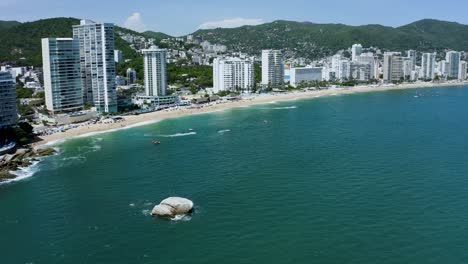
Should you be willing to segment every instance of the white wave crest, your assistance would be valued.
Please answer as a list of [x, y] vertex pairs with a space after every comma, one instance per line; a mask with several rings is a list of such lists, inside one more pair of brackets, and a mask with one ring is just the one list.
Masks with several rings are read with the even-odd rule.
[[150, 216], [151, 215], [151, 211], [149, 210], [143, 210], [141, 211], [144, 216]]
[[189, 136], [198, 134], [195, 132], [189, 132], [187, 133], [178, 133], [170, 135], [161, 135], [161, 137], [165, 137], [169, 138], [178, 137]]
[[223, 134], [232, 131], [229, 129], [225, 129], [227, 130], [222, 130], [218, 131], [219, 134]]
[[277, 107], [271, 109], [280, 110], [295, 109], [298, 107], [296, 106], [289, 106], [285, 107]]
[[10, 171], [10, 173], [16, 176], [16, 178], [7, 180], [2, 182], [0, 182], [0, 184], [4, 184], [14, 182], [20, 181], [31, 177], [36, 173], [39, 171], [39, 166], [38, 164], [43, 160], [41, 159], [36, 160], [38, 161], [33, 161], [31, 165], [27, 167], [21, 167], [16, 171]]
[[193, 218], [189, 215], [177, 215], [173, 218], [171, 218], [171, 221], [189, 221]]

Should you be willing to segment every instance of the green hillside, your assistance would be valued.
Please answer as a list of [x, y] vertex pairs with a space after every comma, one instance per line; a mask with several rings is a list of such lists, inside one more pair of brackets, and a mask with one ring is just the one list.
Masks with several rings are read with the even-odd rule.
[[417, 49], [423, 51], [432, 51], [446, 48], [458, 50], [468, 50], [468, 26], [456, 23], [434, 20], [423, 20], [408, 25], [396, 28], [377, 25], [351, 26], [340, 24], [318, 24], [306, 22], [277, 21], [256, 26], [245, 26], [237, 28], [225, 29], [199, 30], [194, 34], [214, 43], [226, 44], [230, 49], [249, 53], [258, 54], [261, 49], [271, 48], [288, 50], [294, 52], [299, 56], [310, 58], [316, 58], [333, 54], [339, 50], [348, 48], [355, 43], [360, 43], [367, 47], [373, 46], [389, 50], [403, 51], [409, 49]]
[[[45, 19], [32, 22], [23, 23], [19, 23], [8, 28], [0, 28], [0, 61], [11, 61], [19, 64], [40, 66], [42, 64], [41, 49], [41, 39], [47, 37], [72, 37], [72, 26], [79, 24], [79, 19], [71, 18], [54, 18], [50, 19]], [[124, 58], [133, 58], [138, 55], [129, 47], [129, 44], [122, 39], [116, 34], [115, 39], [115, 48], [123, 51]], [[122, 31], [138, 35], [142, 34], [127, 29], [121, 28], [116, 26], [116, 31]], [[23, 57], [27, 59], [24, 62], [19, 59]], [[2, 21], [0, 25], [5, 24]]]

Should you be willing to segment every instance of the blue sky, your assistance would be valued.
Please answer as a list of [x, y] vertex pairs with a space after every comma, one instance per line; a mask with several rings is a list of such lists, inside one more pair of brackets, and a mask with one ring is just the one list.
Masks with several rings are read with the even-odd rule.
[[38, 19], [63, 16], [68, 17], [86, 18], [101, 22], [110, 22], [120, 25], [125, 25], [139, 31], [147, 30], [160, 31], [174, 35], [181, 35], [190, 33], [200, 28], [225, 27], [232, 27], [247, 24], [256, 24], [281, 19], [299, 21], [309, 21], [319, 23], [342, 23], [351, 25], [378, 24], [390, 26], [399, 26], [425, 18], [431, 18], [459, 22], [468, 25], [468, 2], [461, 0], [403, 0], [380, 1], [376, 0], [239, 0], [232, 1], [214, 0], [103, 0], [0, 0], [0, 20], [34, 21]]

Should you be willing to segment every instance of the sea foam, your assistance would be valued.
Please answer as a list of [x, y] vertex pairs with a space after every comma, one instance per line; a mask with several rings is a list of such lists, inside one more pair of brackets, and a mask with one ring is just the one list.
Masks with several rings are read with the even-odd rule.
[[161, 135], [161, 137], [166, 137], [168, 138], [177, 137], [190, 136], [198, 134], [195, 132], [189, 132], [187, 133], [178, 133], [170, 135]]
[[296, 106], [289, 106], [285, 107], [276, 107], [271, 109], [278, 110], [284, 110], [291, 109], [295, 109], [298, 107]]

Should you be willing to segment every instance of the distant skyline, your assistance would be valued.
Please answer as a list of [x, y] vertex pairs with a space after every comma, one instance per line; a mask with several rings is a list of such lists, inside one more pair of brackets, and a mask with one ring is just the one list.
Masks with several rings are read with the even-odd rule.
[[351, 25], [379, 24], [387, 26], [398, 27], [418, 20], [428, 18], [457, 22], [468, 25], [468, 17], [466, 13], [468, 3], [457, 0], [436, 1], [432, 0], [415, 0], [411, 1], [395, 0], [390, 3], [371, 0], [317, 0], [313, 1], [301, 0], [290, 0], [286, 1], [272, 0], [241, 0], [226, 2], [210, 0], [175, 0], [169, 1], [155, 0], [150, 2], [146, 0], [129, 0], [125, 1], [117, 0], [61, 0], [0, 0], [0, 20], [16, 20], [22, 22], [54, 17], [73, 17], [111, 23], [138, 31], [150, 30], [163, 32], [175, 36], [185, 35], [201, 28], [234, 27], [245, 25], [255, 25], [279, 20], [306, 21], [317, 23], [339, 23]]

